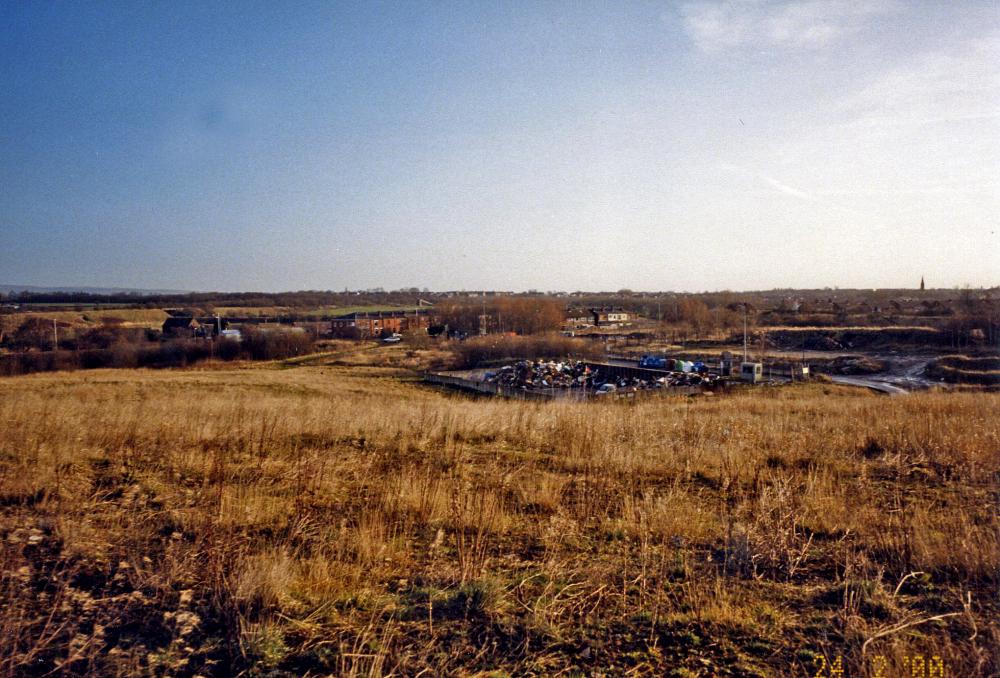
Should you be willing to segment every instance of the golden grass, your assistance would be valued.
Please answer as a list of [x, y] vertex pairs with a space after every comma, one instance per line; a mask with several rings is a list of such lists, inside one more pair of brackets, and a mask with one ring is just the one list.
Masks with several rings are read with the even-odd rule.
[[828, 384], [761, 390], [724, 398], [666, 398], [630, 403], [531, 403], [464, 399], [400, 379], [401, 368], [308, 364], [204, 371], [104, 371], [40, 374], [0, 381], [0, 673], [199, 674], [345, 675], [630, 673], [642, 675], [815, 675], [820, 657], [842, 656], [850, 675], [875, 675], [876, 660], [897, 671], [919, 656], [940, 656], [950, 675], [991, 675], [999, 671], [997, 482], [1000, 471], [1000, 395], [925, 393], [891, 399]]
[[145, 327], [159, 330], [168, 315], [163, 309], [93, 309], [84, 311], [65, 310], [61, 311], [29, 311], [10, 314], [6, 316], [8, 322], [11, 328], [16, 328], [29, 318], [35, 317], [50, 321], [54, 319], [61, 323], [83, 329], [100, 325], [102, 318], [114, 318], [122, 321], [123, 326], [130, 327]]

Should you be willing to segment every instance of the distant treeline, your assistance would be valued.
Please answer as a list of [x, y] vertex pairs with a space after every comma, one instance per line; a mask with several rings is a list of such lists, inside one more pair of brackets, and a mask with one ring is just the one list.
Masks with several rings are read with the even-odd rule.
[[9, 303], [77, 305], [116, 304], [149, 308], [161, 308], [165, 306], [230, 306], [253, 307], [279, 306], [296, 307], [351, 306], [384, 304], [416, 305], [421, 297], [420, 291], [378, 292], [364, 293], [321, 291], [299, 291], [295, 292], [270, 293], [250, 292], [228, 293], [215, 292], [172, 294], [143, 294], [127, 293], [103, 294], [64, 292], [23, 292], [0, 297]]
[[[1000, 289], [966, 289], [929, 289], [924, 291], [900, 289], [862, 290], [847, 289], [779, 290], [748, 292], [727, 291], [691, 293], [667, 292], [635, 292], [626, 288], [615, 292], [562, 293], [531, 291], [524, 293], [488, 293], [487, 300], [503, 296], [518, 298], [546, 298], [554, 300], [564, 306], [582, 307], [593, 306], [619, 306], [650, 317], [667, 316], [671, 306], [686, 300], [699, 300], [709, 309], [724, 308], [737, 304], [748, 303], [758, 309], [777, 309], [794, 299], [810, 304], [836, 301], [842, 305], [865, 303], [886, 306], [898, 299], [933, 301], [948, 305], [970, 297], [995, 299], [1000, 297]], [[153, 308], [168, 306], [226, 306], [259, 307], [273, 306], [298, 307], [386, 305], [416, 305], [421, 299], [429, 301], [483, 299], [479, 293], [447, 293], [411, 288], [388, 291], [377, 288], [361, 291], [302, 290], [272, 293], [268, 292], [205, 292], [160, 294], [63, 292], [17, 292], [5, 295], [0, 292], [0, 299], [9, 303], [77, 305], [114, 304]]]
[[184, 367], [211, 359], [226, 361], [241, 360], [277, 360], [307, 354], [313, 350], [313, 341], [307, 333], [284, 331], [256, 331], [251, 328], [244, 332], [241, 340], [227, 338], [183, 339], [160, 341], [129, 340], [122, 334], [118, 340], [104, 348], [85, 348], [73, 350], [29, 350], [0, 356], [0, 376], [10, 376], [49, 371], [104, 368], [131, 368], [142, 367], [155, 368]]
[[601, 359], [604, 355], [603, 346], [597, 342], [566, 337], [555, 333], [530, 336], [489, 336], [472, 338], [462, 342], [453, 348], [453, 358], [451, 367], [455, 369], [469, 369], [511, 360], [544, 358], [549, 359]]
[[694, 338], [741, 331], [745, 322], [749, 327], [816, 327], [921, 325], [952, 332], [952, 347], [981, 342], [994, 345], [1000, 332], [1000, 289], [870, 290], [774, 290], [757, 292], [649, 293], [623, 289], [616, 292], [582, 293], [435, 293], [414, 288], [391, 291], [377, 289], [360, 292], [304, 291], [273, 293], [251, 292], [226, 293], [212, 292], [139, 295], [132, 293], [108, 294], [54, 292], [26, 292], [10, 296], [6, 302], [46, 306], [111, 304], [145, 308], [187, 308], [190, 314], [214, 313], [214, 307], [268, 308], [267, 313], [275, 313], [272, 307], [281, 308], [279, 322], [317, 321], [320, 317], [305, 312], [324, 307], [345, 308], [398, 306], [411, 308], [426, 300], [435, 304], [435, 315], [452, 329], [476, 334], [483, 326], [490, 332], [529, 334], [557, 330], [568, 313], [581, 318], [593, 307], [619, 307]]

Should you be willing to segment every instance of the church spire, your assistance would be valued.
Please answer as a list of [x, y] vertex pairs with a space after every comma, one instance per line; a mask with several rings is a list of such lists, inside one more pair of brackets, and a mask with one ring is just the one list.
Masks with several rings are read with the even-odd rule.
[[921, 291], [925, 290], [925, 284], [923, 276], [921, 278], [920, 285], [920, 289]]

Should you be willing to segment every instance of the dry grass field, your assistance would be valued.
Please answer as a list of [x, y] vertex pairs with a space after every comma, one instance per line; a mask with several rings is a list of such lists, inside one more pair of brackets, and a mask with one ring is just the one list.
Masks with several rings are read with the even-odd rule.
[[29, 311], [9, 314], [5, 316], [10, 328], [16, 328], [26, 320], [33, 317], [42, 319], [47, 321], [56, 320], [63, 326], [68, 326], [76, 328], [85, 328], [99, 325], [103, 319], [111, 319], [120, 320], [125, 327], [141, 327], [153, 329], [159, 329], [168, 315], [163, 309], [131, 309], [101, 308], [82, 311], [72, 310], [48, 311]]
[[816, 383], [723, 397], [649, 399], [633, 403], [537, 404], [465, 398], [426, 388], [397, 366], [299, 364], [181, 371], [108, 370], [0, 379], [0, 675], [357, 675], [988, 676], [1000, 673], [1000, 532], [1000, 394], [928, 393], [891, 398]]

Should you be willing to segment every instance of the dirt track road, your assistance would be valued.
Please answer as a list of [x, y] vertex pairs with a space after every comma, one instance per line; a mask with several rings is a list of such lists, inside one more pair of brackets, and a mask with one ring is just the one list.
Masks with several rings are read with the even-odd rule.
[[[831, 375], [832, 380], [836, 383], [867, 388], [888, 394], [896, 395], [931, 387], [938, 383], [924, 376], [927, 364], [934, 358], [934, 354], [925, 354], [909, 355], [897, 353], [871, 353], [859, 351], [785, 351], [772, 349], [766, 352], [767, 358], [792, 359], [803, 359], [807, 362], [811, 359], [827, 360], [842, 356], [853, 356], [873, 358], [885, 363], [885, 371], [868, 375]], [[635, 367], [636, 361], [617, 359], [610, 359], [610, 363]]]
[[901, 387], [889, 382], [870, 377], [848, 376], [835, 375], [830, 378], [836, 383], [864, 387], [892, 395], [906, 394], [910, 391]]

